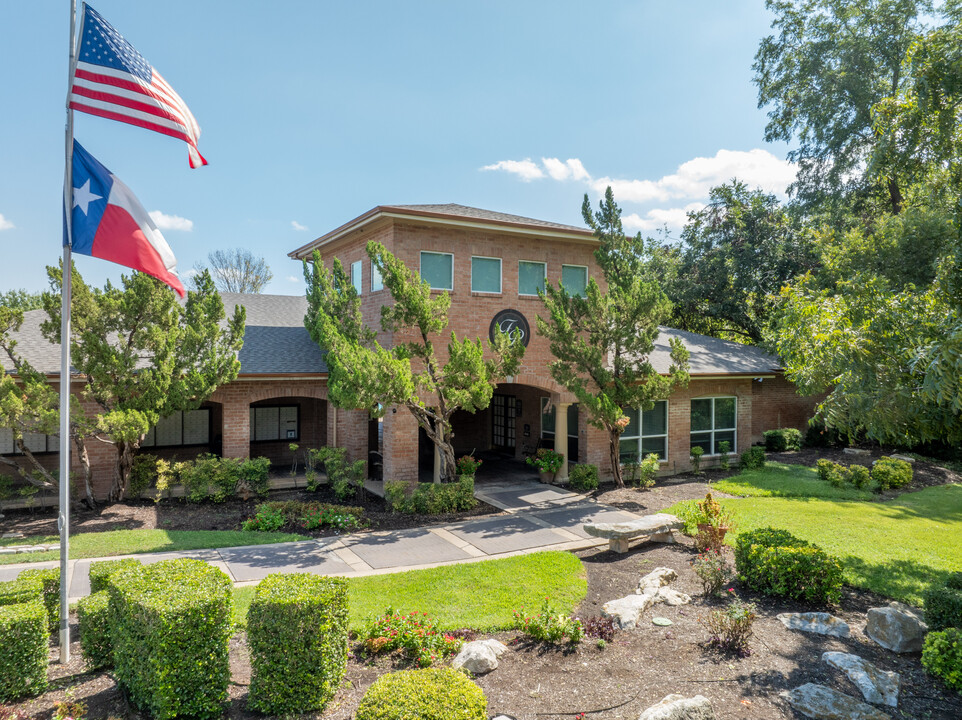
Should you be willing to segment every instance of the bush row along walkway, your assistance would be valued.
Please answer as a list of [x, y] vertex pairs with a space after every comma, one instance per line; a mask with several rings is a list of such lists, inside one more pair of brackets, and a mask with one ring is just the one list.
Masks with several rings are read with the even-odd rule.
[[[271, 573], [307, 572], [326, 575], [358, 575], [384, 573], [513, 555], [545, 549], [577, 549], [607, 543], [587, 535], [581, 527], [585, 523], [626, 521], [638, 517], [560, 489], [528, 483], [487, 484], [476, 492], [477, 498], [508, 512], [504, 515], [471, 519], [455, 524], [395, 531], [363, 533], [298, 542], [169, 553], [148, 553], [129, 556], [147, 563], [182, 557], [201, 559], [219, 567], [237, 584], [256, 583]], [[70, 597], [76, 599], [89, 594], [89, 566], [93, 560], [71, 560]], [[0, 566], [0, 581], [14, 579], [24, 568], [55, 567], [57, 563], [48, 562]]]

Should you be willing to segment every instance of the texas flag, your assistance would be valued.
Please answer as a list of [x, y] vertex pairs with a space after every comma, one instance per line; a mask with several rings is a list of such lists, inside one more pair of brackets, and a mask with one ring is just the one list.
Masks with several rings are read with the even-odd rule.
[[183, 297], [186, 293], [176, 273], [176, 259], [163, 236], [130, 189], [74, 140], [73, 165], [72, 252], [104, 259], [145, 273], [167, 284]]

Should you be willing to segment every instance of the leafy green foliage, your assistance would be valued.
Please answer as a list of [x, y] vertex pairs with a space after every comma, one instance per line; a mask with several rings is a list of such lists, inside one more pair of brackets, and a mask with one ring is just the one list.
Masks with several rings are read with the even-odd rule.
[[362, 644], [365, 651], [373, 655], [384, 654], [398, 651], [406, 662], [412, 663], [420, 667], [428, 667], [456, 653], [462, 644], [461, 640], [454, 636], [441, 631], [437, 622], [425, 613], [416, 611], [404, 615], [390, 606], [382, 616], [371, 622], [361, 635]]
[[525, 462], [535, 468], [540, 472], [554, 475], [560, 470], [564, 462], [564, 455], [549, 448], [542, 447], [537, 450], [535, 454], [526, 458]]
[[418, 483], [412, 493], [407, 483], [395, 481], [385, 481], [385, 501], [392, 512], [411, 514], [425, 514], [429, 515], [459, 512], [469, 510], [476, 506], [477, 502], [474, 496], [474, 477], [465, 475], [460, 477], [456, 483]]
[[904, 460], [888, 457], [878, 458], [873, 465], [871, 472], [872, 479], [877, 483], [880, 490], [897, 489], [905, 486], [911, 483], [913, 476], [912, 465]]
[[343, 677], [347, 661], [348, 617], [346, 580], [339, 578], [329, 578], [305, 573], [268, 575], [258, 586], [248, 614], [248, 644], [250, 649], [252, 672], [248, 706], [264, 714], [283, 715], [322, 710], [337, 690]]
[[108, 588], [110, 633], [114, 651], [115, 677], [133, 702], [159, 720], [183, 716], [218, 719], [222, 715], [230, 676], [228, 644], [232, 629], [231, 617], [232, 583], [223, 572], [198, 560], [176, 559], [119, 571], [111, 577]]
[[366, 251], [394, 302], [381, 308], [380, 329], [405, 340], [385, 349], [377, 340], [375, 331], [364, 324], [359, 297], [339, 259], [334, 258], [332, 270], [324, 266], [318, 251], [304, 267], [309, 309], [304, 322], [312, 337], [327, 353], [329, 400], [338, 407], [369, 410], [376, 416], [391, 406], [406, 406], [440, 452], [442, 480], [454, 478], [456, 473], [450, 417], [458, 410], [473, 412], [488, 407], [497, 380], [516, 373], [525, 349], [521, 342], [502, 334], [496, 338], [485, 360], [485, 344], [479, 339], [459, 338], [452, 332], [445, 352], [435, 346], [448, 326], [449, 293], [432, 293], [431, 288], [382, 245], [371, 240]]
[[258, 497], [265, 497], [269, 489], [268, 483], [271, 464], [270, 460], [265, 457], [243, 459], [240, 468], [240, 483], [241, 491], [247, 491]]
[[523, 606], [515, 612], [515, 628], [521, 631], [525, 635], [538, 642], [559, 645], [565, 644], [576, 645], [584, 638], [584, 629], [580, 619], [573, 617], [550, 606], [549, 598], [545, 597], [538, 612], [529, 614]]
[[428, 668], [420, 670], [408, 670], [382, 675], [369, 688], [360, 702], [354, 720], [403, 720], [416, 717], [420, 720], [487, 720], [487, 701], [481, 689], [464, 674], [449, 668]]
[[622, 408], [652, 409], [655, 401], [668, 397], [672, 390], [688, 383], [688, 351], [674, 338], [671, 343], [672, 364], [667, 376], [659, 375], [648, 359], [660, 331], [658, 327], [669, 315], [671, 306], [652, 267], [645, 263], [646, 247], [642, 236], [629, 237], [624, 234], [620, 211], [609, 186], [597, 212], [593, 212], [586, 194], [581, 213], [600, 244], [594, 255], [603, 274], [604, 290], [592, 276], [583, 296], [569, 295], [562, 285], [547, 283], [541, 296], [548, 317], [537, 316], [538, 332], [547, 339], [555, 359], [548, 364], [552, 378], [576, 397], [590, 424], [607, 432], [609, 437], [609, 457], [616, 485], [624, 487], [620, 459], [620, 439], [627, 422]]
[[752, 603], [744, 603], [736, 599], [723, 608], [711, 610], [707, 615], [697, 619], [709, 632], [708, 646], [716, 648], [724, 652], [736, 654], [740, 657], [746, 657], [750, 655], [748, 642], [753, 632], [752, 627], [757, 615], [757, 607]]
[[279, 508], [273, 507], [270, 504], [267, 503], [257, 506], [255, 517], [244, 521], [242, 524], [242, 529], [248, 532], [252, 531], [273, 532], [282, 528], [286, 522], [284, 515]]
[[690, 460], [692, 471], [695, 475], [701, 474], [700, 465], [704, 450], [701, 446], [696, 445], [690, 449]]
[[37, 600], [43, 601], [44, 595], [44, 585], [42, 579], [35, 574], [28, 574], [24, 576], [22, 572], [15, 580], [0, 582], [0, 606], [5, 606]]
[[735, 544], [735, 559], [740, 578], [748, 587], [768, 595], [782, 596], [815, 604], [837, 604], [841, 598], [842, 566], [838, 559], [829, 555], [816, 546], [794, 536], [789, 532], [768, 527], [740, 534]]
[[29, 292], [24, 289], [14, 289], [0, 293], [0, 307], [24, 311], [43, 308], [42, 299], [42, 294], [37, 292]]
[[740, 459], [740, 467], [744, 470], [748, 470], [759, 469], [765, 467], [767, 460], [764, 449], [760, 447], [753, 446], [741, 454]]
[[468, 475], [474, 477], [483, 463], [481, 459], [474, 458], [474, 456], [469, 454], [457, 459], [457, 472], [459, 476]]
[[598, 469], [596, 465], [588, 464], [579, 464], [569, 466], [569, 478], [568, 487], [581, 492], [589, 492], [596, 489], [599, 483]]
[[113, 648], [110, 640], [109, 623], [109, 595], [107, 591], [99, 591], [80, 599], [77, 610], [79, 625], [79, 638], [82, 653], [90, 668], [99, 668], [110, 667], [113, 663]]
[[60, 605], [60, 568], [32, 569], [26, 570], [20, 573], [19, 579], [24, 582], [29, 582], [34, 578], [42, 584], [42, 600], [48, 615], [49, 631], [56, 635], [59, 629]]
[[735, 571], [720, 550], [708, 549], [696, 556], [691, 562], [693, 572], [697, 575], [703, 586], [704, 593], [709, 596], [721, 597], [725, 595], [725, 590], [736, 577]]
[[925, 619], [930, 630], [940, 630], [951, 627], [962, 628], [962, 571], [949, 575], [944, 583], [931, 585], [923, 594], [924, 602]]
[[788, 450], [801, 450], [801, 431], [795, 428], [782, 428], [765, 431], [763, 434], [765, 443], [765, 450], [771, 452], [780, 452]]
[[0, 636], [3, 640], [0, 644], [0, 702], [4, 702], [41, 694], [47, 689], [48, 639], [48, 617], [43, 605], [38, 599], [25, 602], [0, 606]]
[[141, 565], [140, 561], [132, 558], [125, 558], [123, 559], [111, 560], [92, 562], [89, 568], [89, 578], [91, 593], [95, 594], [107, 590], [110, 578], [113, 574], [120, 571], [138, 567]]
[[947, 686], [962, 693], [962, 629], [956, 628], [949, 628], [941, 631], [928, 633], [925, 638], [922, 654], [922, 664], [930, 673], [943, 679]]

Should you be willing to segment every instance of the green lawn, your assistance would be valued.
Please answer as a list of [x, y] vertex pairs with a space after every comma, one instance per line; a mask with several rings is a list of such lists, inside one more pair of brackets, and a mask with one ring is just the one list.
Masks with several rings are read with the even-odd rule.
[[743, 497], [805, 497], [850, 500], [869, 500], [876, 496], [870, 491], [857, 489], [851, 485], [847, 484], [837, 488], [819, 479], [816, 468], [769, 461], [764, 468], [745, 471], [738, 475], [713, 483], [712, 488], [722, 492]]
[[[504, 629], [512, 625], [514, 611], [523, 605], [529, 608], [538, 608], [545, 597], [561, 612], [569, 612], [584, 599], [587, 587], [584, 569], [579, 559], [571, 553], [553, 551], [485, 561], [391, 574], [348, 578], [351, 630], [357, 630], [391, 606], [402, 612], [421, 611], [438, 620], [443, 630], [470, 627], [482, 630]], [[235, 621], [242, 627], [256, 587], [235, 588]]]
[[[235, 531], [178, 531], [156, 530], [118, 530], [102, 532], [82, 533], [70, 537], [70, 558], [75, 559], [95, 558], [140, 553], [181, 551], [285, 542], [310, 539], [297, 534]], [[0, 555], [0, 565], [55, 560], [59, 558], [59, 551]], [[22, 540], [0, 540], [1, 546], [48, 544], [60, 542], [58, 536], [46, 536], [41, 538], [30, 538], [29, 543]]]
[[[817, 496], [797, 497], [806, 488], [817, 494], [821, 489], [807, 482], [803, 471], [773, 463], [772, 467], [734, 477], [727, 481], [726, 492], [739, 492], [756, 497], [723, 500], [723, 505], [734, 513], [738, 533], [766, 526], [786, 529], [801, 538], [815, 543], [842, 560], [847, 584], [870, 589], [885, 596], [920, 605], [922, 591], [932, 583], [942, 580], [951, 572], [962, 570], [962, 485], [941, 486], [904, 494], [887, 502], [873, 502]], [[790, 496], [777, 496], [780, 491]], [[720, 481], [715, 487], [723, 489]]]

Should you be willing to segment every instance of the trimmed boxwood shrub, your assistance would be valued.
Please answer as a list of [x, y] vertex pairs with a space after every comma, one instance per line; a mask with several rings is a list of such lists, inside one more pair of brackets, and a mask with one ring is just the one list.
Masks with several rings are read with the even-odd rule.
[[60, 568], [46, 568], [44, 569], [32, 569], [21, 572], [19, 578], [28, 581], [32, 578], [38, 580], [42, 586], [42, 601], [47, 612], [50, 633], [58, 638], [59, 632], [60, 600]]
[[935, 631], [951, 627], [962, 628], [962, 571], [951, 575], [943, 584], [930, 586], [923, 594], [925, 619], [929, 629]]
[[765, 450], [772, 452], [779, 452], [789, 450], [801, 450], [802, 433], [798, 429], [792, 428], [782, 428], [765, 431], [763, 434], [765, 443]]
[[903, 460], [889, 457], [882, 457], [874, 462], [871, 472], [872, 477], [876, 482], [881, 490], [895, 489], [907, 485], [912, 481], [913, 471], [911, 464]]
[[48, 642], [48, 619], [45, 607], [38, 598], [29, 601], [0, 607], [0, 702], [5, 702], [28, 696], [39, 695], [47, 689]]
[[740, 466], [742, 470], [758, 469], [764, 467], [766, 463], [766, 457], [764, 449], [757, 446], [753, 446], [740, 455]]
[[240, 470], [241, 480], [242, 486], [255, 495], [259, 497], [265, 497], [269, 490], [269, 478], [271, 463], [269, 459], [265, 457], [258, 457], [245, 460], [241, 463]]
[[925, 638], [922, 654], [922, 664], [930, 673], [943, 679], [947, 686], [962, 693], [962, 630], [955, 628], [949, 628], [942, 631], [928, 633]]
[[572, 489], [578, 490], [584, 492], [589, 492], [597, 488], [599, 484], [599, 475], [598, 466], [591, 464], [572, 465], [569, 469], [569, 481], [568, 486]]
[[487, 701], [481, 689], [464, 674], [449, 668], [427, 668], [429, 669], [402, 671], [383, 675], [371, 685], [360, 702], [354, 720], [407, 720], [414, 718], [421, 720], [487, 720]]
[[89, 569], [89, 577], [91, 593], [97, 593], [107, 590], [110, 577], [115, 573], [124, 570], [132, 568], [139, 568], [142, 564], [139, 560], [131, 558], [114, 560], [92, 562]]
[[815, 604], [836, 604], [841, 599], [842, 569], [840, 561], [812, 544], [797, 538], [787, 531], [771, 528], [763, 528], [738, 535], [735, 547], [735, 558], [740, 580], [753, 589], [768, 595], [783, 596]]
[[308, 574], [270, 574], [258, 585], [248, 612], [248, 644], [250, 651], [252, 671], [249, 693], [249, 707], [269, 715], [296, 714], [323, 709], [336, 692], [345, 673], [348, 645], [347, 582], [342, 578], [331, 578]]
[[407, 495], [408, 483], [401, 481], [385, 481], [385, 501], [391, 511], [409, 514], [435, 514], [459, 512], [472, 509], [477, 503], [474, 494], [474, 478], [462, 475], [456, 482], [446, 483], [418, 483], [416, 489], [411, 495]]
[[4, 606], [28, 602], [32, 600], [43, 600], [44, 587], [41, 579], [35, 576], [27, 575], [25, 578], [23, 572], [16, 580], [0, 582], [0, 606]]
[[82, 653], [91, 669], [108, 667], [113, 664], [112, 648], [109, 635], [109, 617], [108, 613], [109, 595], [106, 591], [101, 591], [82, 598], [78, 603], [79, 637]]
[[181, 716], [221, 718], [230, 676], [228, 644], [232, 629], [232, 583], [223, 572], [199, 560], [177, 559], [124, 570], [113, 574], [109, 582], [109, 625], [117, 681], [135, 704], [159, 720]]

